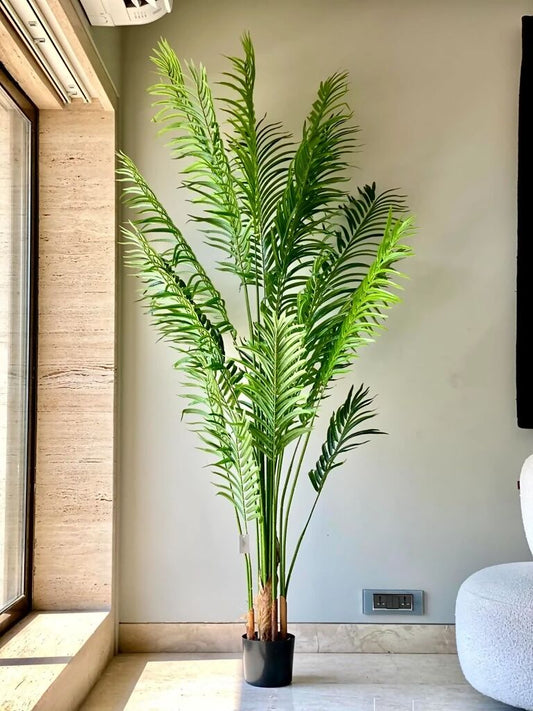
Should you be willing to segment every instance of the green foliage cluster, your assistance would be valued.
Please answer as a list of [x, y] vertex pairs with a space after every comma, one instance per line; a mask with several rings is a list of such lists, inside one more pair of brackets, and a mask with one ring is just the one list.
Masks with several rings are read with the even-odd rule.
[[[218, 493], [232, 503], [241, 535], [255, 526], [257, 583], [260, 589], [271, 586], [273, 599], [287, 594], [294, 562], [312, 514], [330, 473], [341, 464], [346, 453], [378, 432], [367, 423], [375, 414], [366, 388], [351, 389], [344, 403], [333, 413], [319, 459], [307, 476], [317, 496], [290, 558], [287, 535], [293, 498], [318, 410], [332, 383], [349, 368], [360, 347], [372, 342], [382, 327], [389, 308], [398, 301], [398, 262], [412, 253], [404, 241], [412, 231], [412, 220], [406, 217], [403, 198], [391, 191], [378, 192], [375, 185], [364, 185], [354, 197], [345, 189], [350, 157], [356, 147], [356, 129], [346, 102], [347, 76], [337, 72], [321, 83], [297, 144], [281, 125], [256, 116], [254, 105], [255, 55], [249, 35], [243, 35], [243, 57], [231, 57], [222, 85], [225, 96], [219, 101], [230, 130], [222, 134], [205, 68], [189, 62], [183, 66], [167, 42], [161, 40], [152, 59], [161, 80], [150, 88], [158, 110], [155, 119], [168, 139], [173, 157], [179, 160], [184, 184], [193, 195], [193, 219], [220, 256], [219, 269], [236, 275], [247, 314], [248, 333], [239, 335], [228, 316], [224, 299], [198, 260], [192, 248], [130, 158], [121, 153], [119, 175], [123, 182], [125, 199], [135, 215], [124, 231], [128, 245], [127, 261], [143, 282], [142, 296], [158, 330], [179, 354], [175, 366], [185, 374], [186, 410], [207, 451], [213, 456]], [[249, 609], [253, 606], [253, 555], [245, 555]], [[229, 340], [235, 358], [225, 352]]]

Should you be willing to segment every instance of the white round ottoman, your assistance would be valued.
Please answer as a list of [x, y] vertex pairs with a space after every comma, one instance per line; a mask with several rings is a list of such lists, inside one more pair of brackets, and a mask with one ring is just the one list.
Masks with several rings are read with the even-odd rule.
[[[475, 573], [464, 582], [459, 591], [456, 604], [456, 632], [458, 656], [464, 676], [472, 686], [483, 694], [510, 705], [533, 711], [533, 562], [520, 562], [499, 565], [483, 569]], [[533, 455], [523, 465], [520, 477], [520, 495], [523, 524], [529, 545], [533, 552]]]
[[467, 579], [459, 590], [456, 606], [456, 630], [458, 655], [463, 674], [470, 684], [481, 693], [508, 704], [533, 711], [533, 562], [524, 562], [498, 565], [478, 571]]

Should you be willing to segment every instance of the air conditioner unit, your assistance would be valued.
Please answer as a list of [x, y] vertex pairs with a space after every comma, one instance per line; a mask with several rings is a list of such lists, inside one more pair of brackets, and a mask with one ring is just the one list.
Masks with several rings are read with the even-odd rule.
[[97, 26], [137, 25], [150, 23], [171, 12], [173, 0], [80, 0], [91, 24]]

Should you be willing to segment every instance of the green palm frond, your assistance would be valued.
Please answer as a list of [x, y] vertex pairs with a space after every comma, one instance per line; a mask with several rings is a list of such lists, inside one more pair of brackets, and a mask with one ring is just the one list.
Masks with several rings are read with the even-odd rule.
[[223, 377], [221, 372], [200, 369], [195, 371], [194, 376], [202, 381], [202, 389], [203, 395], [196, 398], [195, 406], [186, 409], [184, 413], [201, 415], [201, 419], [192, 423], [204, 445], [203, 449], [214, 456], [213, 472], [219, 477], [214, 483], [218, 490], [218, 494], [232, 503], [236, 511], [241, 534], [246, 527], [246, 523], [261, 516], [261, 507], [259, 469], [252, 437], [245, 413], [235, 400], [227, 397], [228, 372]]
[[311, 483], [317, 494], [321, 492], [328, 476], [334, 468], [341, 466], [344, 462], [342, 455], [367, 442], [360, 438], [382, 433], [378, 430], [373, 428], [361, 428], [362, 424], [375, 416], [375, 411], [369, 409], [373, 399], [368, 397], [369, 389], [361, 386], [356, 392], [351, 388], [345, 401], [331, 416], [325, 441], [322, 447], [320, 456], [314, 467], [308, 474]]
[[243, 419], [232, 421], [225, 420], [226, 428], [230, 434], [227, 438], [227, 443], [224, 448], [227, 453], [225, 459], [225, 467], [222, 475], [229, 487], [222, 484], [218, 485], [219, 495], [229, 500], [236, 508], [243, 520], [250, 521], [261, 517], [261, 494], [258, 464], [255, 457], [254, 442], [247, 421]]
[[[179, 278], [191, 300], [200, 307], [205, 314], [221, 333], [229, 331], [235, 336], [235, 330], [229, 320], [224, 300], [219, 292], [215, 287], [191, 248], [139, 171], [133, 161], [123, 153], [119, 153], [120, 166], [117, 171], [120, 180], [126, 184], [123, 190], [124, 202], [137, 214], [133, 222], [146, 238], [146, 230], [151, 235], [155, 235], [161, 240], [170, 244], [170, 248], [161, 254], [161, 265], [166, 272], [170, 269], [176, 278]], [[149, 251], [149, 261], [153, 252]]]
[[[355, 149], [357, 130], [346, 102], [347, 74], [335, 73], [321, 83], [297, 145], [278, 123], [257, 118], [254, 102], [256, 71], [254, 50], [249, 34], [242, 36], [243, 57], [228, 57], [230, 65], [220, 84], [225, 95], [220, 99], [229, 131], [222, 131], [204, 66], [180, 62], [167, 42], [161, 39], [152, 57], [160, 79], [149, 91], [156, 97], [156, 120], [169, 140], [172, 156], [179, 159], [183, 185], [193, 194], [193, 220], [199, 225], [208, 245], [224, 253], [217, 266], [238, 276], [248, 321], [247, 334], [238, 336], [229, 319], [224, 300], [183, 235], [131, 159], [120, 153], [119, 179], [123, 181], [125, 202], [133, 212], [133, 219], [123, 231], [129, 245], [125, 261], [143, 281], [142, 298], [158, 331], [180, 353], [174, 366], [185, 375], [186, 415], [212, 459], [218, 494], [232, 503], [241, 534], [253, 520], [257, 531], [257, 579], [272, 590], [272, 599], [286, 594], [298, 552], [326, 480], [348, 452], [379, 431], [367, 425], [374, 414], [367, 388], [351, 389], [344, 403], [332, 414], [320, 457], [308, 475], [317, 495], [290, 558], [287, 554], [290, 511], [315, 420], [330, 383], [347, 369], [361, 346], [373, 340], [382, 327], [389, 308], [399, 300], [397, 262], [412, 254], [404, 239], [412, 233], [411, 219], [403, 219], [404, 199], [391, 190], [377, 193], [375, 184], [364, 186], [354, 198], [346, 190], [348, 161]], [[251, 553], [245, 558], [249, 610], [253, 605]], [[228, 347], [237, 351], [234, 360], [226, 356], [227, 334], [233, 338]]]
[[245, 57], [228, 57], [234, 70], [224, 73], [225, 79], [219, 84], [231, 90], [231, 95], [222, 97], [221, 101], [234, 132], [228, 138], [228, 145], [231, 150], [238, 180], [243, 211], [251, 226], [250, 238], [251, 244], [250, 248], [254, 259], [254, 269], [258, 286], [263, 285], [265, 265], [271, 260], [271, 250], [268, 238], [279, 201], [286, 184], [289, 163], [294, 155], [294, 148], [289, 135], [282, 130], [280, 123], [268, 123], [265, 119], [257, 120], [254, 103], [255, 69], [255, 53], [249, 34], [245, 34], [241, 41]]
[[160, 97], [154, 104], [162, 107], [155, 117], [155, 121], [163, 124], [162, 133], [171, 133], [170, 144], [176, 159], [193, 159], [183, 170], [185, 177], [183, 184], [197, 196], [192, 201], [202, 206], [201, 214], [192, 216], [195, 221], [208, 226], [204, 229], [210, 244], [226, 253], [226, 259], [220, 262], [221, 269], [238, 274], [242, 284], [249, 284], [255, 278], [252, 271], [249, 228], [245, 223], [239, 207], [235, 183], [215, 112], [214, 104], [205, 69], [202, 65], [196, 67], [192, 62], [187, 63], [188, 77], [187, 81], [180, 63], [175, 53], [166, 41], [161, 40], [151, 59], [160, 72], [161, 81], [150, 88], [150, 94]]
[[309, 340], [313, 341], [325, 324], [331, 325], [329, 320], [339, 313], [367, 273], [369, 265], [375, 257], [386, 230], [390, 213], [397, 214], [405, 211], [404, 199], [390, 190], [377, 194], [375, 183], [358, 189], [358, 198], [348, 196], [348, 202], [340, 207], [340, 222], [335, 231], [334, 244], [323, 252], [323, 256], [315, 261], [313, 271], [298, 298], [300, 322], [308, 324]]
[[[290, 165], [286, 188], [279, 202], [272, 239], [273, 264], [268, 265], [267, 296], [279, 304], [294, 302], [294, 287], [301, 282], [300, 274], [321, 254], [325, 241], [323, 226], [338, 209], [338, 204], [346, 199], [347, 192], [339, 186], [346, 180], [347, 158], [356, 148], [355, 137], [358, 128], [349, 124], [353, 114], [344, 102], [348, 87], [346, 74], [338, 73], [331, 76], [320, 84], [317, 97], [303, 127], [302, 139]], [[300, 269], [291, 269], [297, 263]]]
[[242, 388], [243, 392], [249, 399], [249, 408], [253, 423], [252, 427], [255, 441], [264, 455], [273, 462], [289, 443], [306, 431], [304, 422], [309, 412], [304, 389], [306, 385], [305, 354], [303, 340], [303, 328], [295, 320], [283, 315], [278, 316], [265, 310], [261, 324], [256, 324], [254, 335], [250, 342], [240, 347], [241, 358], [246, 371], [246, 381]]
[[130, 249], [127, 254], [127, 263], [142, 275], [145, 287], [142, 297], [147, 303], [154, 323], [160, 332], [182, 355], [175, 365], [188, 376], [186, 396], [190, 403], [183, 413], [201, 418], [192, 423], [208, 451], [215, 456], [214, 469], [220, 480], [217, 484], [220, 494], [232, 502], [237, 512], [241, 526], [260, 515], [260, 494], [257, 463], [253, 451], [253, 442], [245, 413], [239, 405], [236, 390], [242, 374], [234, 363], [225, 361], [224, 346], [220, 333], [193, 300], [190, 291], [182, 281], [173, 274], [170, 264], [156, 251], [136, 224], [129, 230], [124, 230]]
[[392, 266], [397, 262], [411, 255], [412, 249], [400, 241], [412, 234], [412, 219], [395, 220], [389, 215], [383, 239], [379, 246], [375, 260], [370, 266], [366, 275], [342, 310], [340, 320], [332, 320], [331, 329], [324, 329], [315, 350], [320, 363], [315, 384], [314, 393], [319, 392], [328, 385], [332, 377], [349, 366], [359, 347], [373, 341], [387, 316], [386, 312], [391, 306], [399, 301], [399, 296], [392, 290], [401, 288], [396, 280], [402, 275]]
[[186, 354], [194, 353], [201, 357], [209, 367], [217, 367], [223, 363], [225, 350], [221, 333], [198, 304], [194, 301], [193, 290], [174, 272], [174, 265], [156, 251], [138, 225], [130, 222], [130, 228], [123, 228], [123, 234], [129, 247], [125, 257], [126, 264], [139, 275], [145, 287], [141, 299], [146, 303], [154, 324], [164, 339], [168, 341], [179, 351]]

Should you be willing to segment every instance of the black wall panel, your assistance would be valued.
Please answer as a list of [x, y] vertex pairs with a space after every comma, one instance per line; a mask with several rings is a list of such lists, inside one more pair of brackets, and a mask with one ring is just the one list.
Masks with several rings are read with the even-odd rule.
[[518, 197], [518, 237], [517, 260], [517, 336], [516, 359], [517, 409], [518, 427], [533, 428], [533, 197], [533, 16], [522, 17], [522, 62], [520, 84], [519, 111]]

